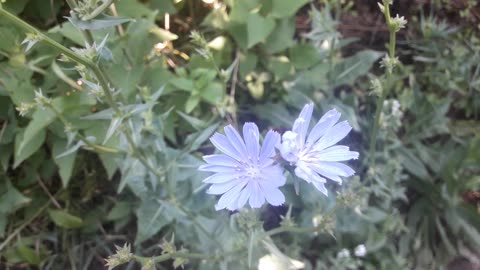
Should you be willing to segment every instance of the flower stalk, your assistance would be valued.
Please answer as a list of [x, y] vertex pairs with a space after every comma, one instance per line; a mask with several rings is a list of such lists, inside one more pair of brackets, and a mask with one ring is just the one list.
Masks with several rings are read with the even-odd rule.
[[374, 157], [376, 148], [377, 136], [378, 131], [380, 122], [380, 118], [383, 104], [388, 93], [388, 90], [391, 85], [392, 78], [394, 66], [398, 64], [398, 60], [395, 56], [396, 38], [396, 34], [400, 29], [405, 27], [407, 21], [402, 17], [397, 16], [393, 18], [391, 17], [390, 10], [389, 6], [392, 4], [393, 0], [383, 0], [383, 4], [379, 4], [380, 10], [384, 15], [389, 32], [388, 55], [385, 56], [382, 61], [382, 65], [385, 67], [386, 71], [385, 79], [383, 81], [383, 85], [382, 90], [376, 104], [376, 109], [373, 127], [370, 138], [369, 159], [374, 165], [375, 161]]

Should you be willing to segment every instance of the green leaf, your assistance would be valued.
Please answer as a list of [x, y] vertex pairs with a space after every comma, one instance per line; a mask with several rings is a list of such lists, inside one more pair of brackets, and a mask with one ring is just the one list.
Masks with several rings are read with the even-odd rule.
[[189, 97], [185, 104], [185, 109], [186, 113], [191, 113], [199, 103], [200, 101], [200, 97], [196, 95], [193, 95]]
[[289, 49], [289, 57], [294, 66], [299, 69], [303, 69], [308, 68], [312, 66], [320, 60], [320, 55], [317, 50], [313, 45], [309, 44], [297, 44]]
[[86, 21], [73, 17], [67, 17], [67, 18], [76, 28], [84, 30], [96, 30], [104, 28], [116, 26], [127, 22], [133, 21], [133, 19], [129, 18], [113, 16], [109, 16], [107, 15], [101, 14], [94, 19]]
[[120, 1], [117, 1], [115, 4], [117, 10], [120, 15], [130, 17], [136, 18], [145, 17], [151, 16], [154, 11], [155, 13], [155, 11], [149, 8], [143, 3], [139, 1], [135, 0], [124, 0]]
[[108, 176], [108, 179], [112, 179], [113, 176], [115, 172], [116, 172], [118, 168], [114, 158], [115, 156], [108, 154], [99, 154], [99, 156], [106, 171]]
[[209, 84], [206, 88], [202, 89], [200, 95], [203, 100], [215, 105], [216, 104], [222, 100], [225, 95], [225, 90], [223, 84], [222, 84], [218, 82], [214, 82]]
[[3, 2], [5, 1], [0, 1], [1, 2], [3, 6], [2, 8], [4, 8], [14, 14], [18, 14], [22, 12], [29, 1], [30, 0], [11, 0], [4, 3]]
[[208, 26], [222, 30], [225, 30], [228, 25], [229, 18], [228, 15], [224, 9], [213, 9], [202, 22], [202, 26]]
[[26, 261], [31, 264], [36, 265], [40, 264], [42, 262], [42, 258], [31, 248], [27, 246], [22, 244], [18, 244], [16, 248], [18, 253], [22, 259]]
[[350, 57], [344, 59], [335, 66], [329, 75], [334, 83], [333, 87], [344, 85], [353, 85], [356, 80], [360, 77], [365, 75], [369, 72], [373, 65], [383, 54], [383, 53], [378, 52], [370, 50], [364, 50]]
[[49, 209], [48, 212], [49, 215], [52, 220], [57, 226], [68, 229], [72, 229], [82, 227], [83, 223], [82, 219], [78, 217], [68, 213], [67, 211], [63, 210], [55, 210]]
[[204, 130], [194, 134], [189, 135], [189, 136], [185, 142], [189, 142], [193, 137], [193, 141], [189, 149], [192, 151], [197, 149], [215, 132], [219, 125], [219, 123], [217, 123], [209, 127]]
[[421, 179], [430, 179], [429, 173], [428, 172], [421, 160], [410, 150], [404, 147], [402, 147], [397, 149], [397, 153], [399, 154], [399, 159], [400, 161], [407, 171]]
[[5, 231], [8, 221], [8, 215], [0, 212], [0, 237], [3, 238], [5, 237]]
[[292, 64], [287, 57], [283, 56], [278, 56], [280, 57], [271, 57], [269, 60], [268, 64], [268, 68], [277, 78], [281, 80], [285, 78], [288, 74], [293, 74], [293, 66]]
[[189, 79], [180, 77], [178, 78], [174, 78], [170, 80], [169, 79], [169, 83], [178, 89], [191, 92], [192, 91], [195, 89], [193, 81]]
[[206, 122], [202, 120], [188, 115], [182, 112], [177, 110], [176, 112], [186, 121], [194, 128], [198, 131], [199, 130], [200, 130], [208, 124]]
[[165, 215], [165, 206], [157, 200], [151, 199], [147, 199], [142, 202], [136, 212], [137, 220], [137, 226], [138, 230], [135, 242], [140, 243], [147, 240], [158, 232], [166, 225], [171, 222], [171, 218], [167, 215]]
[[[0, 213], [5, 214], [13, 213], [14, 212], [25, 205], [29, 203], [31, 200], [30, 198], [26, 197], [21, 193], [7, 180], [6, 185], [6, 189], [7, 191], [1, 195], [0, 196]], [[4, 181], [3, 178], [2, 181]]]
[[13, 147], [10, 145], [0, 145], [0, 164], [1, 168], [5, 173], [8, 169], [10, 164], [10, 159], [13, 153]]
[[150, 8], [159, 12], [159, 15], [162, 15], [166, 13], [173, 14], [177, 13], [177, 9], [175, 7], [174, 3], [182, 2], [180, 1], [174, 1], [174, 2], [171, 0], [151, 0], [150, 3]]
[[260, 42], [265, 42], [267, 38], [274, 29], [275, 23], [274, 19], [267, 17], [263, 17], [256, 13], [251, 13], [248, 15], [247, 26], [247, 47], [250, 48]]
[[282, 51], [290, 47], [295, 43], [293, 39], [295, 31], [295, 22], [293, 18], [286, 18], [288, 19], [277, 20], [275, 28], [272, 32], [268, 37], [266, 41], [264, 46], [267, 51], [272, 54]]
[[115, 203], [113, 208], [111, 209], [106, 218], [107, 220], [112, 221], [122, 219], [126, 217], [132, 213], [132, 206], [133, 206], [131, 202], [124, 201], [120, 201]]
[[249, 48], [248, 47], [248, 34], [247, 25], [243, 23], [230, 22], [228, 25], [228, 31], [233, 37], [236, 42], [240, 48], [245, 49]]
[[39, 149], [43, 144], [45, 140], [46, 134], [46, 130], [44, 129], [40, 130], [34, 140], [33, 138], [23, 145], [22, 149], [20, 149], [20, 145], [24, 140], [24, 128], [17, 133], [15, 140], [15, 148], [14, 163], [13, 168], [15, 168]]
[[244, 54], [240, 54], [239, 71], [240, 76], [243, 78], [249, 73], [253, 71], [256, 67], [258, 62], [258, 56], [253, 53], [247, 52]]
[[38, 136], [40, 132], [45, 131], [45, 128], [57, 119], [57, 115], [51, 110], [47, 108], [39, 108], [34, 112], [32, 120], [29, 123], [24, 132], [23, 140], [20, 143], [18, 151], [23, 151], [26, 145], [27, 145], [33, 140], [37, 140]]
[[67, 187], [73, 172], [74, 165], [77, 151], [76, 151], [69, 155], [65, 156], [59, 158], [58, 156], [66, 151], [67, 142], [59, 139], [56, 139], [53, 144], [52, 153], [55, 162], [59, 168], [59, 172], [62, 182], [63, 188]]
[[307, 3], [311, 1], [309, 0], [272, 0], [272, 10], [271, 15], [278, 18], [290, 17], [294, 15], [299, 9]]

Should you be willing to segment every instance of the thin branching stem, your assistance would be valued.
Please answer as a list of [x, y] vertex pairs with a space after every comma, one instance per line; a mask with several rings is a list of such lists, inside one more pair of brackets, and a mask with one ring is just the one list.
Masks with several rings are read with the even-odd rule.
[[[381, 93], [376, 105], [376, 109], [373, 128], [371, 133], [369, 154], [369, 158], [373, 166], [375, 163], [375, 156], [374, 158], [376, 148], [377, 136], [383, 104], [387, 96], [388, 90], [391, 85], [392, 77], [392, 70], [386, 69], [386, 74]], [[393, 24], [390, 13], [388, 1], [383, 1], [385, 9], [384, 14], [385, 18], [390, 34], [388, 47], [388, 51], [390, 59], [395, 59], [396, 32], [395, 27]]]

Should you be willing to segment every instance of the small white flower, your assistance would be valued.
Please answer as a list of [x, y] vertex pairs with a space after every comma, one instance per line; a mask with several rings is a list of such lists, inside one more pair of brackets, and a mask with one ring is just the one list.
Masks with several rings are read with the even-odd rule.
[[272, 254], [271, 254], [261, 257], [258, 264], [258, 270], [294, 270], [303, 269], [305, 265], [303, 262], [289, 258], [288, 257], [284, 258], [279, 257]]
[[350, 256], [350, 252], [349, 250], [344, 248], [345, 249], [339, 250], [341, 251], [337, 254], [337, 258], [349, 258]]
[[360, 244], [362, 245], [358, 245], [354, 250], [354, 252], [355, 256], [359, 257], [363, 257], [365, 256], [367, 252], [366, 248], [364, 244]]

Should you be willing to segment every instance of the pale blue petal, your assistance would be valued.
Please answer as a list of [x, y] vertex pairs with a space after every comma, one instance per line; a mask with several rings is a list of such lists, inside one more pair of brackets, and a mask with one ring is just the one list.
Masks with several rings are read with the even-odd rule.
[[247, 202], [251, 194], [251, 189], [248, 188], [248, 184], [241, 192], [236, 202], [235, 203], [234, 207], [237, 209], [239, 209], [243, 207]]
[[229, 125], [224, 128], [225, 134], [230, 143], [237, 151], [243, 159], [244, 160], [248, 159], [247, 158], [246, 147], [244, 142], [240, 135], [237, 131], [232, 125]]
[[245, 180], [246, 179], [235, 179], [230, 181], [216, 184], [211, 185], [209, 189], [207, 191], [208, 194], [211, 194], [216, 195], [225, 193], [230, 190], [234, 187], [238, 185], [241, 185], [249, 181]]
[[344, 161], [352, 159], [358, 159], [359, 153], [353, 151], [349, 151], [349, 147], [345, 146], [337, 145], [338, 146], [333, 146], [323, 150], [315, 154], [315, 158], [322, 161]]
[[234, 168], [230, 166], [223, 166], [217, 165], [206, 164], [199, 166], [198, 170], [202, 171], [206, 171], [222, 173], [238, 173], [238, 171]]
[[322, 162], [318, 165], [321, 167], [326, 169], [324, 170], [327, 170], [332, 173], [338, 174], [340, 176], [347, 177], [351, 176], [355, 174], [355, 172], [353, 169], [346, 165], [342, 163], [338, 162]]
[[264, 204], [265, 200], [264, 196], [259, 186], [255, 183], [249, 183], [251, 191], [251, 194], [249, 199], [249, 203], [252, 208], [259, 208]]
[[266, 185], [271, 188], [276, 188], [284, 185], [286, 181], [286, 177], [284, 176], [283, 171], [280, 166], [276, 165], [275, 166], [271, 166], [263, 168], [262, 171], [262, 181], [258, 181], [262, 186]]
[[272, 188], [274, 189], [263, 189], [263, 194], [265, 198], [268, 203], [274, 206], [278, 206], [284, 203], [285, 201], [285, 197], [283, 193], [277, 188]]
[[216, 184], [220, 183], [227, 182], [243, 175], [243, 173], [233, 173], [229, 172], [227, 173], [217, 173], [212, 175], [208, 177], [201, 182], [211, 184]]
[[265, 137], [261, 148], [260, 155], [260, 163], [262, 163], [273, 156], [275, 152], [275, 147], [280, 141], [280, 135], [276, 132], [271, 130], [269, 131], [268, 131]]
[[295, 174], [309, 183], [314, 182], [322, 183], [326, 183], [326, 179], [325, 179], [321, 177], [314, 171], [310, 168], [308, 164], [302, 161], [298, 161], [296, 169], [295, 167]]
[[309, 164], [311, 169], [313, 169], [315, 172], [340, 184], [342, 183], [342, 180], [337, 172], [339, 172], [343, 174], [345, 174], [344, 172], [335, 168], [333, 168], [330, 166], [322, 166], [322, 164], [318, 164], [316, 163], [314, 164]]
[[[240, 194], [240, 192], [243, 188], [247, 182], [246, 180], [245, 182], [240, 185], [238, 185], [228, 191], [221, 196], [215, 208], [217, 211], [228, 207], [231, 206], [232, 202], [235, 202], [238, 198]], [[233, 207], [228, 210], [236, 210]]]
[[243, 135], [245, 142], [248, 155], [248, 157], [252, 160], [253, 160], [257, 161], [259, 154], [260, 149], [259, 142], [259, 131], [257, 126], [253, 123], [245, 123], [243, 127]]
[[205, 155], [207, 156], [203, 156], [203, 158], [208, 164], [215, 165], [225, 166], [236, 167], [236, 166], [239, 167], [242, 165], [238, 161], [234, 159], [229, 156], [225, 155]]
[[351, 127], [348, 123], [347, 121], [344, 121], [339, 123], [328, 129], [324, 135], [314, 144], [313, 148], [315, 151], [319, 151], [331, 146], [335, 144], [341, 140], [350, 132], [352, 128]]
[[320, 137], [324, 135], [326, 131], [332, 127], [340, 118], [341, 114], [337, 111], [334, 108], [323, 115], [321, 118], [312, 129], [307, 139], [307, 144], [312, 144], [316, 142]]
[[239, 161], [242, 161], [243, 159], [242, 157], [235, 148], [231, 145], [226, 136], [223, 135], [218, 133], [215, 133], [210, 139], [210, 140], [215, 147], [225, 154], [234, 158]]
[[295, 133], [299, 134], [302, 147], [305, 142], [305, 140], [308, 130], [309, 125], [313, 111], [313, 107], [314, 107], [312, 103], [305, 105], [296, 121], [295, 122], [292, 129]]
[[314, 188], [316, 188], [326, 196], [328, 196], [328, 190], [326, 188], [324, 183], [314, 182], [311, 183], [316, 187]]

